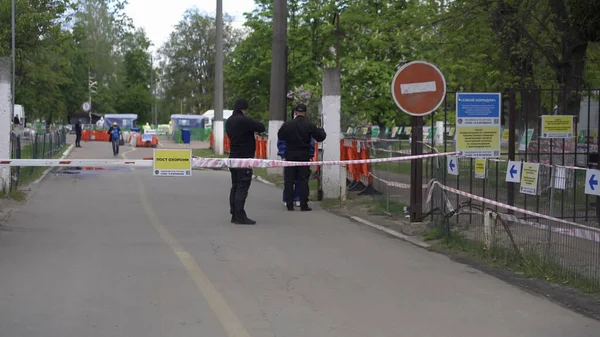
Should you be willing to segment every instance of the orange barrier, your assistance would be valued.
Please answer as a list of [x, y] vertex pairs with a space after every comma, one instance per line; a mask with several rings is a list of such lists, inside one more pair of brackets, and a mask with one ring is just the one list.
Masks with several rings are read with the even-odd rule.
[[[352, 164], [346, 166], [346, 173], [348, 189], [351, 191], [359, 191], [359, 194], [373, 194], [379, 193], [372, 187], [371, 164]], [[359, 140], [342, 139], [340, 142], [340, 160], [349, 160], [370, 159], [370, 151], [367, 141]], [[256, 136], [255, 141], [256, 149], [255, 158], [260, 159], [268, 159], [268, 136]], [[224, 139], [224, 152], [229, 154], [230, 144], [229, 139], [225, 134]], [[315, 142], [315, 152], [312, 161], [319, 161], [319, 145]], [[210, 132], [210, 149], [214, 148], [214, 141], [213, 134]], [[321, 168], [317, 166], [317, 171]]]
[[158, 143], [158, 138], [155, 136], [157, 135], [152, 135], [152, 140], [150, 141], [142, 141], [142, 139], [141, 134], [136, 137], [136, 147], [157, 147]]

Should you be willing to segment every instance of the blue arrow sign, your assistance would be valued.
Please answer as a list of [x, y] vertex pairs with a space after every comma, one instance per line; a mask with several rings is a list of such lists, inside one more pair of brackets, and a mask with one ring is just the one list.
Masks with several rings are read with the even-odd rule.
[[593, 173], [588, 182], [590, 186], [591, 190], [595, 190], [595, 185], [597, 185], [599, 184], [598, 180], [595, 179], [595, 173], [594, 175]]
[[454, 160], [450, 160], [449, 166], [452, 172], [453, 170], [454, 172], [454, 167], [456, 166], [453, 161]]
[[509, 172], [511, 176], [511, 178], [514, 178], [514, 175], [518, 173], [519, 172], [515, 169], [515, 165], [511, 165], [513, 166], [511, 167]]

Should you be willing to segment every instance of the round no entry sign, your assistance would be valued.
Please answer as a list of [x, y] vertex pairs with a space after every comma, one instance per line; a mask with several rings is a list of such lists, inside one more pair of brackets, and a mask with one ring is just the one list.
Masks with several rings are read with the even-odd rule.
[[402, 66], [398, 71], [393, 78], [391, 87], [392, 95], [397, 106], [409, 115], [416, 116], [424, 116], [430, 114], [440, 106], [444, 99], [446, 92], [446, 82], [444, 77], [440, 70], [435, 66], [429, 63], [422, 61], [413, 61]]

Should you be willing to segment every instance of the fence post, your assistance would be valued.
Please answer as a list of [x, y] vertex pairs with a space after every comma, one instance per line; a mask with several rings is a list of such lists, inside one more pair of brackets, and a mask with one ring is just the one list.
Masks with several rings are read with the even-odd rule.
[[32, 155], [32, 159], [37, 159], [39, 149], [38, 138], [39, 140], [39, 135], [36, 133], [34, 137], [34, 142], [32, 151], [33, 151]]
[[46, 149], [46, 135], [44, 132], [43, 136], [43, 140], [42, 153], [42, 158], [40, 159], [45, 159]]
[[[390, 202], [390, 194], [389, 189], [390, 191], [390, 185], [389, 187], [387, 183], [386, 186], [386, 210], [389, 214], [390, 212], [390, 208], [389, 210]], [[390, 159], [392, 156], [392, 152], [393, 146], [392, 142], [388, 142], [388, 147], [389, 152], [388, 155]], [[389, 160], [387, 163], [387, 172], [390, 177], [391, 175], [391, 170], [390, 165], [391, 167], [391, 163]]]
[[54, 132], [49, 134], [50, 150], [50, 152], [48, 158], [52, 158], [54, 154], [55, 149], [54, 148], [55, 142], [53, 141], [54, 139]]
[[[555, 192], [556, 167], [556, 165], [552, 165], [551, 170], [550, 187], [549, 214], [550, 217], [553, 217], [553, 208]], [[548, 262], [550, 258], [551, 245], [552, 237], [552, 221], [548, 221], [547, 232], [546, 236], [545, 257], [545, 261]]]
[[[515, 160], [516, 152], [516, 94], [515, 89], [510, 89], [509, 94], [509, 108], [508, 106], [509, 119], [508, 123], [509, 128], [508, 151], [508, 160], [513, 161]], [[507, 200], [509, 205], [514, 206], [515, 202], [515, 183], [508, 183], [507, 188]], [[509, 210], [509, 214], [513, 214], [512, 210]]]

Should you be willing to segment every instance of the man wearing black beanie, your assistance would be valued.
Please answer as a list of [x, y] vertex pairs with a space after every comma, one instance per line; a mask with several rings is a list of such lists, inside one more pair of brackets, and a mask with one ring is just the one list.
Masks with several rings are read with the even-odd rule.
[[[229, 158], [254, 158], [256, 149], [255, 134], [265, 132], [265, 126], [261, 123], [245, 115], [248, 113], [248, 101], [242, 98], [238, 98], [235, 102], [232, 116], [228, 118], [225, 124], [225, 130], [227, 135], [230, 140], [230, 147]], [[252, 179], [253, 172], [251, 168], [230, 168], [232, 184], [230, 192], [230, 204], [231, 222], [236, 224], [245, 225], [253, 225], [257, 222], [248, 218], [244, 208], [249, 189]]]

